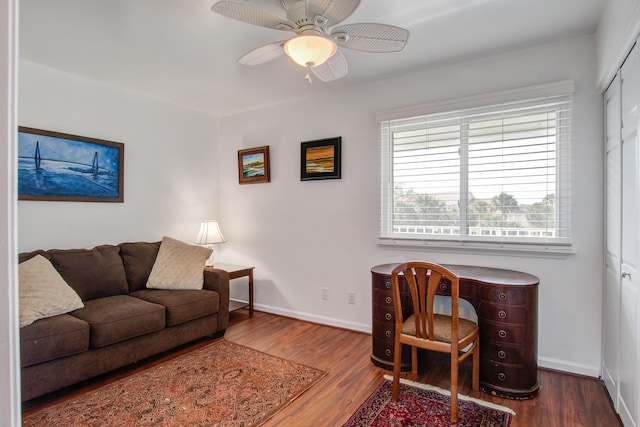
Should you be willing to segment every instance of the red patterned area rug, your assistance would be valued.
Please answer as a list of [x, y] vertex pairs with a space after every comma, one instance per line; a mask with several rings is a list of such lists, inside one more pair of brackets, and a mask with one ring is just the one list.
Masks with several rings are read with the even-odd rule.
[[[430, 385], [417, 383], [401, 379], [400, 390], [400, 398], [397, 404], [391, 401], [392, 389], [391, 377], [385, 375], [385, 380], [361, 406], [343, 427], [403, 427], [408, 426], [433, 427], [450, 426], [450, 392]], [[458, 419], [456, 427], [508, 427], [515, 412], [508, 408], [458, 394]]]
[[219, 340], [198, 350], [163, 363], [80, 396], [29, 414], [23, 419], [23, 426], [226, 426], [259, 426], [307, 390], [325, 376], [325, 372], [276, 357], [224, 340]]

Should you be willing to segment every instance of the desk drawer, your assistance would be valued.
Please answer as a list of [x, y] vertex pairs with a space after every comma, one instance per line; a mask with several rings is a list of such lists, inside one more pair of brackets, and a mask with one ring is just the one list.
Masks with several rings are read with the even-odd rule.
[[[378, 358], [391, 364], [393, 364], [394, 358], [394, 344], [393, 340], [389, 341], [376, 338], [373, 338], [372, 343], [372, 351], [374, 355]], [[401, 364], [403, 365], [407, 364], [411, 365], [411, 350], [409, 346], [403, 345]]]
[[[459, 297], [468, 301], [473, 304], [476, 299], [477, 286], [470, 282], [461, 280], [459, 282]], [[439, 283], [437, 293], [440, 295], [451, 296], [451, 281], [444, 279]]]
[[372, 327], [372, 336], [378, 338], [382, 340], [390, 340], [393, 344], [395, 332], [395, 323], [391, 322], [382, 322], [374, 320]]
[[374, 275], [372, 278], [372, 286], [374, 290], [376, 289], [383, 290], [387, 290], [391, 293], [392, 287], [391, 277], [386, 278]]
[[486, 320], [504, 323], [514, 323], [525, 324], [530, 314], [526, 307], [515, 307], [506, 305], [496, 304], [482, 303], [479, 317]]
[[392, 292], [377, 289], [373, 289], [373, 303], [382, 307], [386, 306], [393, 307], [393, 301]]
[[481, 298], [483, 302], [496, 303], [503, 305], [526, 305], [528, 302], [527, 293], [519, 289], [515, 289], [506, 287], [490, 286], [486, 286], [481, 288]]
[[500, 345], [482, 341], [480, 346], [481, 352], [481, 357], [483, 361], [491, 361], [501, 363], [506, 363], [516, 365], [523, 365], [527, 360], [525, 347], [520, 346]]
[[488, 321], [483, 322], [480, 336], [483, 341], [485, 340], [496, 343], [507, 344], [511, 343], [520, 344], [525, 344], [527, 341], [527, 333], [525, 325], [505, 323], [496, 323]]
[[480, 371], [481, 381], [496, 385], [505, 388], [520, 388], [527, 389], [535, 386], [537, 382], [537, 372], [534, 368], [533, 370], [521, 365], [513, 365], [504, 363], [490, 362], [481, 362], [481, 366]]
[[[373, 311], [372, 313], [372, 317], [374, 321], [384, 322], [388, 322], [391, 326], [395, 325], [395, 312], [393, 304], [382, 304], [384, 305], [374, 303], [372, 306]], [[411, 308], [403, 308], [403, 320], [410, 316], [413, 312]]]
[[383, 322], [387, 322], [391, 325], [393, 325], [395, 321], [395, 313], [392, 306], [382, 306], [374, 303], [373, 308], [373, 321]]
[[[373, 288], [373, 303], [381, 307], [389, 307], [393, 310], [393, 292], [389, 290], [384, 289], [384, 290]], [[408, 292], [400, 292], [401, 303], [403, 307], [410, 307], [410, 296]]]

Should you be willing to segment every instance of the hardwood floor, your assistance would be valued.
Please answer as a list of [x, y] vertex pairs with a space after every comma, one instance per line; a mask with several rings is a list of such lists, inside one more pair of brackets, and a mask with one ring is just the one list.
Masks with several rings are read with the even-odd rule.
[[[248, 318], [245, 314], [233, 313], [224, 339], [283, 358], [327, 371], [328, 375], [266, 423], [264, 427], [287, 426], [341, 426], [380, 383], [384, 374], [391, 373], [370, 363], [371, 335], [309, 323], [255, 311], [254, 318]], [[608, 427], [621, 425], [603, 385], [597, 379], [564, 374], [546, 370], [539, 370], [540, 390], [537, 398], [522, 401], [503, 399], [472, 391], [470, 387], [470, 360], [461, 365], [459, 392], [464, 394], [509, 407], [517, 413], [511, 427], [554, 426], [579, 426]], [[71, 398], [92, 389], [207, 344], [208, 340], [202, 340], [173, 352], [102, 377], [94, 382], [23, 405], [25, 413], [59, 401]], [[449, 386], [448, 358], [430, 353], [423, 362], [430, 364], [431, 368], [416, 376], [409, 373], [403, 374], [405, 378], [446, 388]]]

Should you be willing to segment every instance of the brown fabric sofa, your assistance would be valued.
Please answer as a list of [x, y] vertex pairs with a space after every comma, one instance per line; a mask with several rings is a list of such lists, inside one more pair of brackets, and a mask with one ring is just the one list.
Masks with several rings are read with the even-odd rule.
[[158, 253], [160, 243], [137, 242], [101, 246], [91, 249], [82, 249], [37, 251], [20, 254], [19, 261], [23, 262], [39, 254], [47, 258], [67, 283], [82, 299], [85, 307], [68, 313], [41, 319], [20, 329], [21, 359], [22, 401], [28, 400], [96, 376], [206, 336], [223, 336], [229, 317], [229, 278], [226, 272], [211, 268], [204, 269], [204, 284], [202, 290], [172, 290], [146, 289], [146, 283]]

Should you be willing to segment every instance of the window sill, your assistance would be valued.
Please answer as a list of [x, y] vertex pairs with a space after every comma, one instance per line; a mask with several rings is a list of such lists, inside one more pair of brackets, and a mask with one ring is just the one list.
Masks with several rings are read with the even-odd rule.
[[576, 253], [572, 245], [560, 245], [516, 243], [496, 242], [469, 242], [410, 239], [378, 238], [378, 246], [387, 249], [392, 249], [426, 251], [442, 251], [458, 253], [472, 253], [486, 255], [513, 256], [522, 256], [546, 258], [566, 258]]

